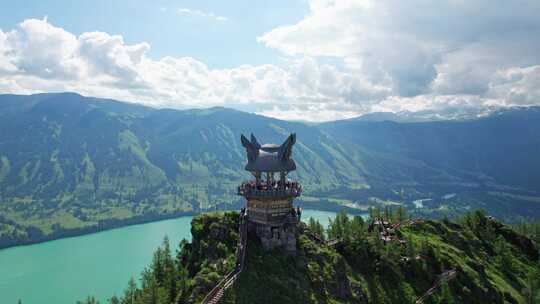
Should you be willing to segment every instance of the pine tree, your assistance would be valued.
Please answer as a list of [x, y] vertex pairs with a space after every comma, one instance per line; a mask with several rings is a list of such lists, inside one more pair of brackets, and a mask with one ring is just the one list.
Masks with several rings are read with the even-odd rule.
[[308, 221], [308, 227], [312, 232], [316, 233], [316, 222], [314, 218], [312, 217], [310, 217]]
[[540, 302], [540, 291], [539, 293], [540, 285], [540, 280], [538, 270], [534, 271], [531, 271], [527, 276], [525, 281], [526, 283], [525, 287], [523, 291], [523, 295], [525, 299], [525, 303], [528, 304], [535, 304]]
[[397, 222], [401, 222], [407, 219], [407, 216], [405, 208], [404, 209], [401, 205], [396, 209], [395, 218]]
[[151, 265], [151, 269], [154, 276], [158, 284], [162, 284], [164, 282], [165, 272], [164, 260], [163, 256], [163, 251], [161, 247], [158, 247], [153, 256], [153, 260]]
[[363, 218], [360, 216], [354, 216], [351, 222], [351, 231], [353, 238], [354, 238], [358, 239], [362, 237], [364, 233], [364, 223], [365, 225]]
[[326, 238], [325, 237], [325, 233], [324, 228], [320, 222], [318, 221], [320, 220], [315, 220], [314, 218], [310, 217], [308, 221], [308, 227], [311, 231], [317, 235], [322, 239]]
[[376, 220], [378, 220], [381, 216], [381, 211], [378, 205], [374, 207], [370, 207], [369, 210], [369, 216], [371, 221]]
[[99, 304], [99, 300], [98, 302], [93, 296], [88, 296], [86, 300], [81, 302], [82, 301], [77, 301], [77, 304]]
[[349, 218], [345, 212], [346, 211], [342, 211], [341, 213], [340, 211], [342, 224], [343, 229], [343, 233], [342, 237], [348, 240], [350, 240], [352, 237], [351, 223], [349, 219]]
[[385, 206], [384, 213], [384, 220], [387, 221], [391, 221], [390, 217], [390, 213], [389, 208], [388, 206]]
[[381, 255], [384, 253], [384, 249], [385, 245], [378, 232], [374, 234], [372, 239], [373, 241], [373, 248], [375, 252], [379, 255]]
[[511, 249], [502, 236], [499, 236], [494, 243], [494, 250], [497, 255], [496, 257], [496, 261], [506, 272], [511, 273], [515, 269]]
[[176, 251], [176, 258], [175, 258], [177, 270], [179, 273], [183, 267], [184, 269], [184, 264], [183, 266], [184, 261], [188, 259], [186, 255], [186, 253], [190, 251], [185, 249], [188, 246], [190, 246], [189, 242], [185, 239], [182, 239], [180, 242], [178, 247]]
[[415, 245], [412, 238], [409, 238], [406, 243], [407, 256], [411, 259], [414, 260], [417, 255], [417, 253]]
[[384, 247], [385, 251], [385, 255], [388, 260], [391, 261], [397, 261], [400, 257], [401, 250], [398, 245], [397, 242], [388, 242]]
[[368, 210], [369, 218], [370, 220], [374, 220], [375, 218], [375, 214], [374, 209], [373, 207], [369, 207]]
[[165, 290], [160, 287], [155, 276], [150, 269], [143, 272], [142, 287], [142, 291], [140, 297], [140, 304], [163, 304], [167, 303], [167, 295]]
[[170, 245], [168, 237], [166, 236], [163, 241], [163, 248], [162, 252], [163, 258], [162, 256], [164, 267], [164, 276], [163, 281], [161, 285], [167, 289], [169, 302], [171, 302], [177, 297], [176, 274], [176, 268], [174, 264], [174, 261], [171, 254]]
[[188, 283], [188, 273], [187, 269], [180, 265], [179, 266], [178, 273], [177, 294], [177, 303], [183, 303], [183, 297], [185, 296], [188, 286], [187, 281]]
[[119, 297], [114, 296], [109, 299], [109, 304], [119, 304], [121, 303], [119, 299], [117, 298]]
[[425, 237], [423, 237], [421, 242], [420, 245], [420, 254], [422, 258], [432, 260], [432, 261], [436, 259], [436, 253], [433, 247], [434, 246], [431, 246], [427, 238]]
[[328, 232], [328, 236], [330, 239], [335, 238], [345, 238], [350, 239], [352, 234], [351, 231], [351, 225], [348, 217], [345, 211], [340, 211], [336, 216], [333, 221], [331, 218], [329, 222]]
[[128, 285], [124, 291], [124, 295], [121, 302], [123, 304], [135, 304], [137, 292], [137, 286], [135, 281], [133, 277], [128, 281]]
[[441, 302], [439, 303], [450, 304], [454, 304], [455, 302], [450, 288], [447, 282], [446, 281], [441, 284]]

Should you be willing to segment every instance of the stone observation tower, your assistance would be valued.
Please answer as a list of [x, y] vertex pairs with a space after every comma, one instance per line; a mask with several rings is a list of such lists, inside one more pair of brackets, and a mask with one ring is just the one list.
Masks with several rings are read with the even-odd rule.
[[292, 157], [292, 147], [296, 140], [296, 134], [291, 134], [281, 146], [273, 144], [260, 145], [252, 134], [249, 141], [243, 134], [241, 137], [242, 145], [246, 148], [248, 161], [244, 169], [253, 174], [254, 180], [243, 182], [238, 188], [238, 194], [246, 198], [247, 202], [246, 207], [248, 231], [255, 234], [261, 241], [264, 248], [269, 249], [277, 247], [281, 247], [291, 253], [296, 251], [296, 227], [301, 215], [301, 209], [293, 207], [293, 199], [301, 194], [302, 188], [298, 182], [290, 181], [287, 177], [289, 172], [296, 170], [296, 165]]

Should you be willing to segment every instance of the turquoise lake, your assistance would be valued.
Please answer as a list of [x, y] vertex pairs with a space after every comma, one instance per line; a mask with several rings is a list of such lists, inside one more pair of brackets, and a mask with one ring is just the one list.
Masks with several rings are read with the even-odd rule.
[[[89, 295], [93, 295], [103, 304], [113, 295], [120, 295], [131, 277], [138, 279], [141, 271], [150, 263], [153, 251], [160, 245], [164, 237], [168, 236], [174, 250], [182, 238], [191, 239], [190, 229], [191, 215], [179, 218], [125, 227], [82, 236], [56, 240], [43, 243], [0, 250], [0, 304], [16, 304], [20, 298], [23, 304], [73, 304], [78, 300], [83, 300]], [[302, 217], [304, 221], [312, 217], [317, 219], [326, 227], [329, 219], [335, 216], [335, 212], [304, 210]]]

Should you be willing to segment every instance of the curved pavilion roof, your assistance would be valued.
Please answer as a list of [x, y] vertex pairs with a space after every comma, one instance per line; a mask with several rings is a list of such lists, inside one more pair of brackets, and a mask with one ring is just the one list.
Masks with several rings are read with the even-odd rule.
[[296, 170], [296, 165], [294, 161], [291, 157], [292, 153], [292, 146], [294, 145], [296, 138], [296, 134], [291, 134], [281, 146], [276, 144], [268, 144], [260, 145], [257, 141], [255, 137], [251, 134], [251, 140], [247, 140], [247, 138], [242, 135], [242, 143], [246, 150], [248, 158], [248, 162], [245, 167], [245, 170], [253, 172], [280, 172], [284, 171], [287, 172]]

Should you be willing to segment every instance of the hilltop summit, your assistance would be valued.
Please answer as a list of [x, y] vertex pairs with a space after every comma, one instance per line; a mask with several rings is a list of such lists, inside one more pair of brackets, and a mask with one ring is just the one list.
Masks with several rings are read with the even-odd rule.
[[[359, 217], [348, 217], [341, 213], [329, 227], [328, 237], [339, 238], [339, 242], [327, 242], [317, 237], [313, 225], [302, 224], [297, 231], [297, 255], [291, 256], [281, 249], [266, 251], [255, 236], [250, 233], [243, 271], [232, 287], [227, 290], [219, 303], [414, 303], [424, 295], [424, 303], [527, 303], [526, 298], [538, 282], [538, 248], [530, 239], [480, 212], [473, 212], [456, 222], [423, 220], [405, 221], [394, 232], [393, 241], [383, 243], [378, 231], [370, 233], [370, 221], [365, 222]], [[136, 302], [153, 294], [159, 295], [160, 303], [199, 303], [205, 296], [234, 266], [236, 244], [238, 240], [238, 212], [201, 214], [192, 220], [192, 243], [182, 242], [176, 259], [172, 258], [168, 244], [156, 251], [153, 262], [143, 276], [142, 289], [135, 290]]]

